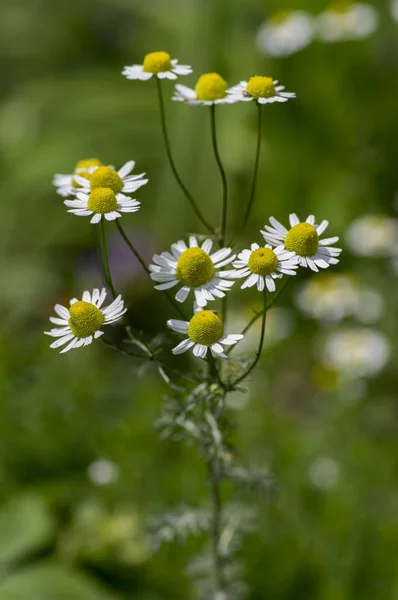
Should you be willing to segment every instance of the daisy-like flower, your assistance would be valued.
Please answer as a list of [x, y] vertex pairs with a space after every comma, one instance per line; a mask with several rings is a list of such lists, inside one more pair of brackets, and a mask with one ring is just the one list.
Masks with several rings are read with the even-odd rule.
[[149, 80], [154, 76], [160, 79], [168, 79], [172, 80], [177, 79], [178, 76], [188, 75], [192, 72], [192, 68], [187, 65], [179, 65], [177, 59], [172, 59], [168, 53], [164, 51], [159, 51], [146, 54], [142, 65], [125, 66], [122, 73], [127, 79], [134, 80]]
[[231, 248], [223, 248], [210, 255], [213, 243], [210, 239], [205, 240], [200, 248], [196, 236], [189, 236], [189, 249], [185, 242], [181, 240], [171, 245], [171, 253], [165, 251], [160, 255], [154, 255], [153, 260], [155, 264], [150, 266], [151, 278], [160, 284], [155, 286], [155, 289], [164, 290], [182, 284], [175, 297], [180, 303], [185, 301], [191, 289], [194, 291], [196, 301], [199, 306], [206, 306], [207, 302], [225, 296], [225, 292], [229, 291], [234, 282], [226, 280], [221, 278], [220, 268], [232, 262], [236, 255], [231, 255]]
[[94, 189], [88, 194], [81, 192], [77, 192], [75, 200], [65, 200], [64, 203], [66, 206], [71, 207], [68, 211], [78, 216], [89, 216], [93, 215], [90, 221], [93, 224], [99, 223], [102, 217], [109, 221], [114, 220], [121, 216], [120, 212], [135, 212], [139, 210], [140, 202], [122, 194], [115, 194], [112, 189], [99, 187]]
[[75, 168], [74, 173], [66, 175], [67, 174], [56, 174], [53, 179], [53, 184], [57, 189], [57, 194], [66, 197], [72, 195], [82, 186], [74, 181], [74, 176], [79, 175], [84, 178], [89, 178], [89, 172], [91, 168], [100, 166], [103, 164], [97, 159], [93, 158], [91, 159], [85, 159], [78, 162]]
[[361, 39], [368, 37], [377, 29], [379, 21], [379, 16], [377, 11], [372, 5], [359, 2], [357, 3], [344, 0], [340, 0], [332, 3], [328, 9], [320, 14], [318, 18], [318, 36], [321, 41], [330, 43]]
[[220, 358], [227, 358], [223, 350], [223, 345], [233, 345], [243, 338], [243, 334], [232, 334], [225, 336], [223, 334], [223, 326], [221, 321], [217, 314], [211, 310], [203, 310], [199, 308], [189, 322], [171, 319], [167, 323], [168, 327], [179, 333], [185, 334], [189, 336], [172, 350], [173, 354], [180, 354], [192, 348], [193, 354], [197, 357], [204, 359], [209, 349]]
[[202, 75], [197, 82], [194, 89], [178, 84], [175, 87], [175, 92], [172, 99], [176, 101], [185, 102], [191, 105], [208, 106], [216, 104], [224, 104], [233, 102], [232, 97], [227, 94], [227, 83], [218, 73], [208, 73]]
[[299, 264], [304, 267], [308, 267], [314, 271], [318, 272], [319, 268], [327, 269], [330, 265], [339, 263], [337, 258], [342, 250], [331, 245], [337, 242], [339, 238], [337, 236], [320, 240], [320, 236], [325, 231], [328, 225], [328, 221], [324, 219], [320, 225], [315, 225], [315, 219], [314, 215], [310, 215], [305, 222], [301, 222], [295, 213], [291, 213], [289, 219], [291, 228], [288, 230], [273, 217], [269, 219], [272, 227], [265, 225], [265, 230], [261, 232], [266, 242], [275, 247], [283, 244], [287, 251], [293, 252], [297, 255]]
[[270, 77], [260, 76], [253, 76], [247, 81], [242, 81], [234, 87], [230, 88], [227, 92], [232, 102], [236, 102], [241, 101], [246, 102], [254, 100], [260, 104], [279, 102], [285, 102], [292, 98], [296, 97], [296, 93], [284, 92], [285, 87], [278, 84], [278, 80], [274, 80]]
[[290, 275], [296, 275], [295, 269], [298, 267], [298, 260], [294, 252], [290, 252], [285, 249], [283, 245], [273, 249], [268, 245], [261, 247], [256, 243], [252, 243], [250, 251], [248, 248], [244, 250], [238, 255], [238, 259], [232, 263], [236, 270], [227, 271], [224, 275], [233, 278], [246, 278], [240, 289], [248, 288], [257, 285], [258, 291], [263, 291], [266, 285], [269, 292], [274, 292], [276, 288], [274, 279], [283, 278], [283, 274]]
[[307, 46], [313, 39], [314, 35], [313, 16], [304, 11], [299, 10], [297, 11], [279, 11], [275, 13], [262, 25], [257, 34], [256, 40], [258, 48], [266, 54], [278, 57], [283, 57], [292, 55]]
[[[98, 188], [109, 188], [116, 194], [124, 193], [127, 194], [131, 193], [148, 183], [148, 179], [145, 179], [145, 172], [135, 176], [130, 174], [135, 165], [135, 161], [131, 160], [117, 171], [112, 166], [94, 166], [89, 169], [87, 174], [83, 177], [78, 174], [74, 175], [73, 180], [81, 187], [80, 192], [88, 193]], [[75, 188], [75, 194], [78, 192]]]
[[49, 346], [55, 348], [68, 345], [61, 350], [62, 354], [74, 348], [90, 345], [93, 340], [99, 338], [104, 332], [100, 330], [103, 325], [111, 324], [119, 320], [126, 311], [124, 307], [124, 303], [120, 295], [106, 308], [101, 308], [106, 297], [106, 291], [104, 287], [102, 290], [94, 289], [91, 295], [89, 291], [84, 291], [81, 301], [75, 298], [71, 300], [69, 309], [57, 303], [54, 308], [59, 317], [50, 317], [50, 321], [59, 327], [43, 333], [52, 337], [59, 338]]

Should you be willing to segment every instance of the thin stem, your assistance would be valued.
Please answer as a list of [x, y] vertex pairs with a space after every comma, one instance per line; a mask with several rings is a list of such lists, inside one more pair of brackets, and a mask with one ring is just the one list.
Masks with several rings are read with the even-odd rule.
[[262, 351], [265, 334], [265, 329], [267, 309], [267, 303], [266, 299], [267, 293], [267, 289], [265, 285], [263, 292], [263, 301], [262, 322], [259, 346], [254, 360], [248, 369], [230, 385], [234, 387], [246, 378], [250, 374], [257, 364], [260, 358]]
[[219, 551], [219, 544], [221, 529], [222, 506], [218, 476], [214, 467], [214, 462], [213, 460], [209, 466], [210, 486], [210, 493], [212, 512], [212, 544], [213, 572], [214, 600], [218, 598], [219, 593], [223, 591], [224, 587], [223, 580], [223, 569], [222, 558]]
[[155, 77], [157, 88], [160, 111], [161, 125], [167, 154], [170, 165], [175, 178], [179, 186], [190, 203], [194, 211], [198, 218], [210, 233], [214, 234], [214, 230], [210, 224], [205, 219], [199, 209], [194, 199], [182, 181], [177, 170], [172, 154], [167, 129], [165, 111], [161, 82], [158, 77]]
[[[290, 278], [286, 277], [282, 283], [281, 287], [274, 294], [271, 301], [268, 304], [265, 310], [266, 313], [276, 302], [279, 297], [286, 286]], [[249, 322], [241, 332], [244, 336], [252, 326], [264, 313], [264, 309], [256, 314]]]
[[[148, 267], [138, 252], [129, 239], [118, 219], [116, 219], [116, 225], [120, 234], [146, 273], [150, 276], [150, 271]], [[164, 294], [165, 294], [169, 301], [174, 307], [180, 315], [185, 321], [187, 318], [183, 311], [180, 307], [178, 303], [170, 294], [167, 290], [163, 290]]]
[[[242, 234], [247, 224], [250, 214], [254, 200], [255, 196], [257, 181], [259, 162], [261, 148], [262, 128], [262, 106], [257, 101], [257, 114], [258, 118], [257, 125], [257, 142], [255, 160], [252, 179], [251, 190], [242, 225], [239, 231], [239, 234]], [[238, 235], [238, 231], [234, 237], [231, 241], [231, 245]]]
[[215, 106], [213, 103], [210, 107], [211, 133], [213, 149], [216, 161], [219, 169], [222, 182], [222, 212], [221, 216], [220, 239], [220, 247], [223, 247], [225, 239], [226, 226], [227, 220], [227, 213], [228, 195], [227, 180], [224, 168], [220, 156], [217, 142], [215, 112]]
[[105, 275], [106, 281], [111, 291], [114, 298], [118, 297], [113, 284], [110, 270], [108, 254], [108, 247], [106, 234], [104, 218], [101, 218], [101, 232], [102, 236], [103, 256], [103, 264]]
[[135, 358], [140, 359], [144, 359], [148, 358], [148, 356], [137, 354], [126, 350], [113, 343], [112, 341], [106, 338], [100, 337], [99, 340], [102, 344], [108, 347], [125, 355]]

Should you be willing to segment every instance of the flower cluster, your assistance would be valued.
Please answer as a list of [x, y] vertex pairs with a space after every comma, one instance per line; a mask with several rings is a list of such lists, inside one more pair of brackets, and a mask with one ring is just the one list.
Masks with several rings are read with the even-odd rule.
[[[236, 254], [231, 247], [225, 246], [226, 208], [227, 191], [224, 184], [223, 220], [220, 236], [212, 229], [212, 235], [199, 243], [197, 236], [191, 235], [187, 243], [182, 239], [172, 244], [170, 250], [153, 255], [153, 264], [146, 266], [118, 223], [119, 231], [155, 284], [155, 289], [165, 292], [177, 308], [188, 299], [191, 291], [194, 297], [194, 313], [190, 321], [171, 319], [167, 322], [169, 328], [188, 337], [172, 350], [175, 355], [191, 349], [196, 357], [205, 358], [209, 352], [217, 357], [228, 358], [222, 346], [232, 346], [242, 339], [242, 334], [224, 334], [225, 315], [219, 316], [216, 311], [208, 308], [207, 304], [220, 299], [225, 300], [237, 279], [244, 279], [241, 289], [255, 286], [264, 296], [264, 317], [267, 309], [265, 298], [267, 292], [275, 293], [277, 280], [296, 275], [298, 267], [307, 267], [316, 272], [337, 263], [341, 249], [333, 247], [338, 237], [320, 239], [329, 224], [324, 220], [317, 225], [312, 214], [302, 223], [294, 213], [290, 215], [290, 229], [286, 228], [272, 217], [261, 232], [265, 243], [261, 246], [256, 243]], [[104, 221], [118, 220], [123, 213], [136, 212], [141, 203], [130, 195], [149, 182], [144, 173], [132, 175], [135, 163], [132, 159], [119, 169], [102, 163], [99, 159], [93, 158], [79, 161], [71, 175], [55, 175], [54, 182], [58, 194], [66, 198], [64, 202], [70, 212], [78, 216], [89, 216], [92, 224], [100, 223], [103, 237], [102, 251], [107, 249]], [[212, 118], [212, 134], [216, 157], [225, 185], [225, 176], [217, 148], [214, 111], [217, 105], [254, 102], [261, 112], [266, 104], [283, 103], [296, 97], [270, 76], [256, 75], [229, 88], [225, 79], [217, 73], [207, 73], [200, 76], [194, 88], [176, 84], [172, 99], [192, 105], [210, 107]], [[95, 289], [92, 294], [85, 290], [82, 300], [72, 299], [68, 308], [56, 304], [55, 309], [58, 316], [49, 319], [59, 327], [45, 333], [58, 339], [50, 345], [54, 348], [63, 347], [63, 352], [86, 345], [103, 335], [102, 327], [120, 320], [126, 311], [123, 301], [114, 291], [107, 261], [105, 256], [106, 281], [116, 299], [106, 308], [101, 309], [107, 291]], [[141, 65], [126, 66], [122, 73], [127, 79], [154, 80], [158, 88], [162, 120], [164, 116], [161, 80], [174, 80], [192, 73], [191, 66], [181, 65], [165, 51], [147, 53]], [[177, 180], [199, 216], [200, 212], [178, 176]], [[167, 290], [178, 286], [174, 301]], [[253, 191], [256, 183], [259, 152], [258, 148]], [[251, 210], [252, 196], [245, 219]], [[166, 136], [166, 142], [170, 156], [169, 142]], [[170, 158], [175, 173], [175, 165]]]

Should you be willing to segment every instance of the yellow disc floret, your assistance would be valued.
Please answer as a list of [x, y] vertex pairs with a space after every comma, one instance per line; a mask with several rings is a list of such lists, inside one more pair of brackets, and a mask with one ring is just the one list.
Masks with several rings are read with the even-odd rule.
[[182, 253], [177, 263], [176, 272], [178, 278], [183, 284], [194, 288], [208, 283], [213, 278], [215, 269], [212, 261], [208, 254], [204, 250], [194, 247], [196, 248], [189, 248]]
[[104, 322], [105, 318], [102, 312], [95, 306], [92, 303], [84, 301], [77, 301], [69, 308], [70, 318], [68, 323], [74, 335], [79, 338], [85, 338], [91, 336], [100, 329]]
[[275, 96], [275, 87], [273, 79], [271, 77], [253, 76], [248, 82], [246, 88], [246, 93], [256, 99], [263, 98], [270, 98]]
[[123, 185], [123, 181], [115, 170], [110, 167], [104, 166], [99, 166], [91, 175], [90, 180], [90, 184], [91, 190], [98, 188], [110, 188], [115, 194], [121, 192]]
[[116, 197], [114, 192], [109, 188], [97, 188], [92, 190], [89, 196], [87, 208], [95, 213], [105, 214], [117, 210], [118, 206]]
[[148, 53], [144, 58], [143, 67], [145, 72], [149, 72], [155, 74], [162, 72], [166, 72], [171, 70], [172, 66], [171, 59], [170, 55], [166, 52], [162, 51]]
[[209, 73], [201, 76], [198, 81], [195, 87], [196, 95], [198, 100], [207, 101], [214, 101], [220, 99], [225, 98], [227, 94], [227, 83], [219, 74], [215, 73]]
[[81, 170], [86, 170], [90, 168], [91, 167], [96, 166], [98, 167], [102, 165], [101, 161], [95, 158], [91, 158], [89, 159], [80, 160], [77, 164], [75, 168], [75, 172], [79, 172]]
[[188, 336], [193, 342], [207, 346], [209, 346], [218, 341], [223, 335], [223, 327], [220, 318], [212, 310], [204, 310], [195, 314], [190, 321], [188, 328]]
[[275, 253], [272, 249], [268, 248], [261, 248], [254, 250], [251, 254], [248, 262], [248, 266], [252, 273], [263, 276], [269, 275], [276, 270], [279, 262], [277, 257]]
[[319, 244], [319, 237], [315, 227], [308, 223], [299, 223], [290, 229], [285, 238], [284, 243], [287, 250], [294, 252], [299, 256], [310, 257], [316, 254]]

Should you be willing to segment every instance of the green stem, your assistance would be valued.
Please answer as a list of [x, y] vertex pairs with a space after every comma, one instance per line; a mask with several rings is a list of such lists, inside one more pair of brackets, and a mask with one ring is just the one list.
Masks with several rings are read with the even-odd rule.
[[[121, 236], [132, 252], [137, 260], [140, 264], [146, 273], [150, 276], [150, 270], [138, 252], [129, 239], [124, 230], [118, 219], [116, 219], [116, 225]], [[181, 317], [185, 320], [187, 320], [186, 315], [180, 307], [178, 303], [167, 290], [163, 290], [164, 294], [165, 294], [169, 301], [174, 307]]]
[[265, 329], [267, 309], [267, 301], [266, 303], [267, 289], [265, 285], [263, 292], [263, 301], [262, 322], [259, 346], [254, 360], [248, 369], [239, 377], [231, 384], [231, 389], [237, 385], [247, 377], [252, 371], [256, 366], [260, 358], [262, 351], [264, 341], [265, 333]]
[[148, 356], [136, 354], [137, 353], [130, 352], [120, 347], [115, 344], [110, 340], [106, 338], [100, 337], [99, 340], [102, 344], [108, 347], [125, 355], [142, 360], [148, 358]]
[[227, 218], [228, 191], [227, 184], [227, 180], [224, 167], [223, 166], [219, 152], [217, 141], [215, 111], [215, 106], [213, 103], [210, 108], [211, 133], [213, 149], [216, 161], [219, 169], [222, 182], [222, 212], [221, 216], [220, 239], [220, 247], [223, 247], [225, 241], [225, 237]]
[[257, 113], [258, 117], [257, 128], [257, 142], [255, 160], [253, 172], [251, 190], [242, 225], [239, 231], [239, 233], [237, 232], [234, 237], [231, 241], [231, 245], [235, 239], [238, 235], [243, 233], [250, 215], [255, 196], [257, 181], [259, 162], [261, 148], [262, 128], [262, 106], [257, 101]]
[[[265, 310], [266, 313], [276, 302], [279, 297], [286, 286], [290, 278], [286, 276], [281, 286], [274, 294], [271, 301], [270, 301]], [[264, 309], [255, 315], [249, 322], [242, 331], [242, 335], [245, 335], [252, 326], [264, 313]]]
[[158, 77], [155, 77], [157, 88], [160, 111], [161, 125], [167, 154], [170, 165], [175, 178], [179, 186], [188, 200], [198, 218], [210, 233], [215, 234], [213, 229], [203, 216], [198, 207], [194, 199], [182, 181], [177, 170], [172, 154], [167, 129], [165, 111], [161, 82]]
[[101, 218], [100, 224], [101, 230], [102, 239], [103, 255], [103, 264], [105, 276], [106, 281], [111, 291], [114, 298], [118, 297], [113, 284], [110, 270], [108, 252], [108, 247], [105, 226], [104, 218]]
[[214, 467], [214, 462], [213, 460], [209, 466], [210, 488], [210, 494], [212, 510], [212, 537], [213, 577], [213, 596], [215, 600], [219, 598], [219, 594], [224, 591], [223, 576], [223, 569], [222, 558], [219, 551], [219, 543], [221, 531], [222, 503], [221, 504], [220, 488], [217, 474]]

